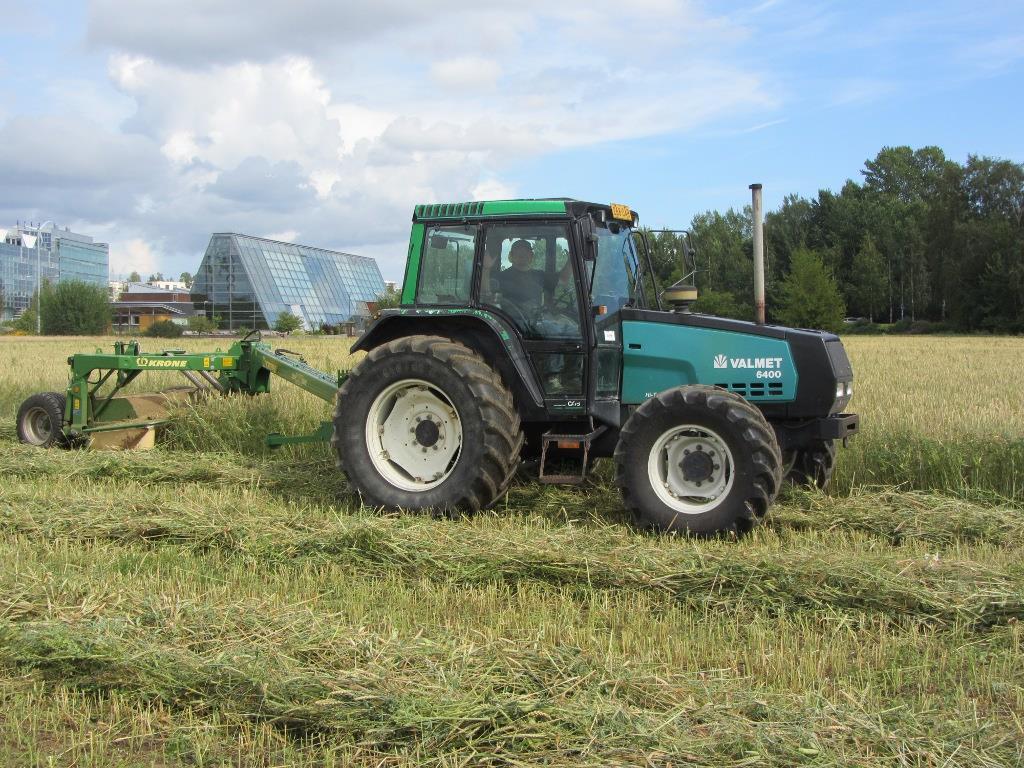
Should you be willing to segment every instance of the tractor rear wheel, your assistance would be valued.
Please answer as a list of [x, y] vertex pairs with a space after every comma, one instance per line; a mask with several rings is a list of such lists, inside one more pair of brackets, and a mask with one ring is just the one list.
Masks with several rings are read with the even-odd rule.
[[837, 451], [834, 440], [820, 440], [806, 447], [787, 452], [784, 457], [784, 464], [786, 468], [786, 480], [794, 485], [814, 487], [824, 491], [828, 488], [834, 469]]
[[445, 337], [411, 336], [393, 341], [372, 350], [348, 377], [338, 394], [332, 441], [341, 468], [367, 505], [396, 509], [478, 510], [490, 506], [504, 493], [518, 465], [524, 438], [512, 397], [498, 374], [474, 351]]
[[70, 444], [63, 431], [66, 397], [63, 393], [45, 392], [33, 395], [26, 399], [19, 408], [16, 421], [18, 438], [23, 443], [46, 448], [53, 446], [66, 447]]
[[615, 452], [616, 482], [622, 492], [626, 507], [632, 511], [639, 525], [669, 532], [685, 532], [702, 536], [724, 533], [745, 534], [765, 515], [781, 484], [781, 457], [775, 434], [758, 409], [737, 395], [715, 387], [696, 385], [665, 390], [641, 404], [623, 427]]

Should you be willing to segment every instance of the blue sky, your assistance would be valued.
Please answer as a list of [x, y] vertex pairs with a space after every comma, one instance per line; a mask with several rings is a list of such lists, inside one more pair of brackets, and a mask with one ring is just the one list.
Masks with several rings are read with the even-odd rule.
[[345, 249], [378, 257], [386, 277], [398, 278], [412, 206], [417, 202], [562, 195], [631, 204], [649, 225], [684, 226], [699, 211], [745, 205], [751, 181], [764, 183], [767, 208], [777, 207], [785, 194], [838, 188], [884, 145], [940, 146], [956, 161], [973, 152], [1023, 161], [1024, 14], [1019, 3], [808, 3], [783, 0], [744, 3], [676, 2], [672, 0], [488, 3], [444, 0], [424, 5], [385, 0], [370, 5], [318, 0], [255, 4], [241, 0], [101, 0], [91, 3], [0, 1], [7, 31], [0, 61], [0, 219], [55, 220], [110, 241], [113, 272], [194, 270], [211, 232], [231, 230]]

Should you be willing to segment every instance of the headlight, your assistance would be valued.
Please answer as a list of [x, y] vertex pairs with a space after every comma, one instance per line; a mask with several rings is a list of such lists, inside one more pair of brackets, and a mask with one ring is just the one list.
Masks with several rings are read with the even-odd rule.
[[836, 383], [835, 397], [829, 413], [837, 413], [846, 408], [850, 401], [853, 391], [852, 382], [848, 381], [841, 381]]

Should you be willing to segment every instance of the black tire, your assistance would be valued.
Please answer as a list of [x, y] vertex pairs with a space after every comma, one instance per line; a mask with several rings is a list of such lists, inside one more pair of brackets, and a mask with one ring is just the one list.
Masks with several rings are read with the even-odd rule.
[[786, 479], [789, 483], [800, 486], [813, 487], [823, 490], [827, 489], [830, 483], [836, 461], [837, 449], [834, 440], [824, 440], [815, 442], [804, 448], [794, 450], [786, 453], [784, 464], [787, 468]]
[[[512, 396], [500, 377], [476, 352], [445, 337], [409, 336], [373, 349], [348, 377], [338, 394], [332, 441], [339, 465], [367, 505], [392, 509], [424, 509], [476, 511], [490, 506], [505, 492], [519, 463], [524, 438]], [[388, 386], [405, 379], [420, 379], [438, 387], [451, 401], [459, 415], [463, 437], [459, 454], [445, 481], [423, 491], [402, 489], [388, 481], [375, 467], [369, 455], [365, 429], [373, 402]]]
[[69, 447], [69, 442], [63, 431], [66, 400], [65, 393], [45, 392], [30, 396], [21, 405], [17, 414], [17, 434], [20, 442], [44, 448], [55, 447]]
[[[639, 525], [667, 532], [685, 532], [700, 536], [728, 533], [741, 535], [747, 532], [764, 516], [781, 486], [781, 456], [775, 434], [758, 409], [736, 394], [711, 386], [695, 385], [670, 389], [650, 398], [639, 406], [622, 429], [615, 452], [616, 484], [620, 487], [625, 505], [633, 514]], [[713, 431], [725, 444], [732, 456], [733, 469], [732, 482], [706, 511], [688, 513], [669, 506], [654, 488], [647, 461], [659, 440], [672, 428], [680, 425], [692, 425]]]

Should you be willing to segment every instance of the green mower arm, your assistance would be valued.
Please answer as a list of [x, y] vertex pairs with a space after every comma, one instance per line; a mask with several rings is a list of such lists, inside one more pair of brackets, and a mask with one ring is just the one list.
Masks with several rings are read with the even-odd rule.
[[228, 375], [228, 379], [240, 377], [244, 374], [255, 375], [255, 380], [245, 387], [245, 391], [267, 391], [258, 387], [263, 372], [276, 375], [331, 404], [335, 402], [338, 390], [346, 377], [343, 373], [332, 375], [311, 366], [297, 354], [283, 349], [272, 351], [267, 344], [258, 343], [252, 345], [249, 351], [251, 363]]
[[[143, 353], [137, 341], [115, 343], [113, 353], [102, 352], [76, 354], [69, 358], [70, 376], [66, 401], [65, 421], [71, 434], [106, 430], [116, 421], [121, 428], [135, 415], [127, 401], [114, 396], [145, 371], [166, 371], [182, 373], [194, 383], [207, 384], [220, 391], [259, 394], [269, 391], [271, 374], [277, 375], [333, 405], [338, 390], [347, 375], [343, 372], [332, 375], [312, 367], [296, 354], [283, 349], [273, 350], [268, 343], [246, 338], [232, 344], [227, 351], [189, 353], [182, 350], [168, 350], [157, 353]], [[108, 381], [114, 383], [107, 392], [99, 392]], [[154, 420], [148, 419], [141, 423], [152, 425]]]

